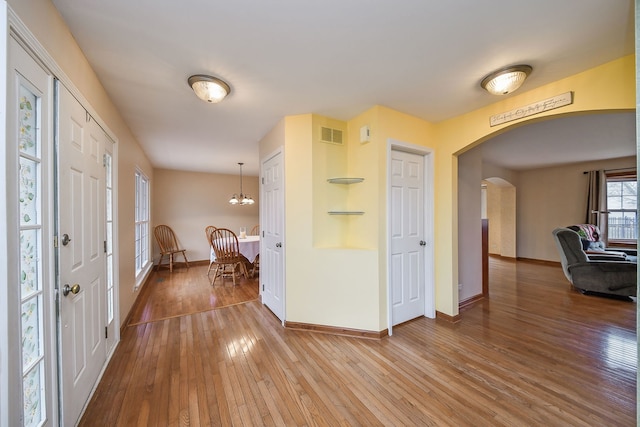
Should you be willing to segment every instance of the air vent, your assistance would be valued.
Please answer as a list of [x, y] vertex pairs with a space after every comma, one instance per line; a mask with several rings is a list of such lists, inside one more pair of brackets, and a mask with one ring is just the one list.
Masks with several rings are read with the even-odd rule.
[[321, 141], [323, 142], [336, 144], [343, 145], [343, 131], [338, 129], [334, 129], [325, 127], [321, 127]]

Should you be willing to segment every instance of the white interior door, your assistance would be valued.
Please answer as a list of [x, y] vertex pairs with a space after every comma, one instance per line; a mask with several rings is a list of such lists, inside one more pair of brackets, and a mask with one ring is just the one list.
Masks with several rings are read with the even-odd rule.
[[261, 246], [260, 278], [262, 301], [280, 320], [284, 321], [285, 312], [284, 289], [284, 197], [284, 176], [283, 153], [279, 152], [262, 163], [262, 185], [261, 208], [262, 216], [261, 227], [262, 231]]
[[391, 261], [390, 265], [392, 321], [392, 326], [425, 315], [425, 277], [424, 174], [424, 156], [396, 150], [392, 150], [390, 175], [391, 179], [390, 198], [391, 205], [390, 232]]
[[105, 136], [102, 130], [64, 86], [58, 83], [58, 193], [57, 197], [59, 269], [60, 350], [62, 425], [75, 425], [106, 360], [106, 342], [105, 331], [106, 321], [105, 192], [105, 171], [103, 156], [105, 149]]

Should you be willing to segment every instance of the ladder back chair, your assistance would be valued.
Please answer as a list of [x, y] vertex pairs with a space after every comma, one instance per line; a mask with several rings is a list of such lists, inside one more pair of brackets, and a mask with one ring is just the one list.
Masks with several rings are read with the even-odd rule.
[[[252, 268], [251, 277], [255, 277], [255, 273], [260, 270], [259, 269], [259, 254], [257, 254], [254, 259], [252, 263]], [[259, 224], [253, 227], [250, 233], [250, 235], [255, 236], [260, 236], [260, 228]]]
[[184, 259], [187, 268], [189, 268], [189, 264], [185, 252], [187, 251], [178, 246], [174, 231], [168, 225], [159, 225], [154, 228], [154, 234], [157, 242], [160, 248], [160, 252], [161, 256], [156, 269], [157, 270], [161, 267], [164, 257], [168, 255], [169, 261], [168, 265], [171, 273], [173, 271], [174, 257], [175, 254], [181, 253]]
[[215, 253], [216, 259], [214, 263], [214, 275], [211, 285], [214, 285], [218, 276], [221, 276], [223, 281], [225, 276], [231, 276], [234, 285], [236, 285], [236, 270], [239, 265], [240, 272], [245, 278], [249, 278], [244, 260], [246, 259], [240, 253], [237, 235], [231, 230], [224, 228], [218, 228], [212, 232], [210, 241]]
[[211, 235], [213, 232], [217, 227], [210, 225], [205, 227], [205, 233], [207, 241], [210, 247], [210, 261], [207, 273], [208, 277], [209, 276], [213, 263], [214, 265], [215, 259], [215, 255], [213, 251], [213, 246], [211, 242]]

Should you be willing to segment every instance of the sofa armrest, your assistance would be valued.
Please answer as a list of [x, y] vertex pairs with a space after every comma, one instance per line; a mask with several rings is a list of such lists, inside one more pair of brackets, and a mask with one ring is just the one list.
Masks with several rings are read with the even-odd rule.
[[619, 251], [589, 250], [584, 251], [587, 255], [590, 261], [599, 260], [603, 260], [622, 261], [626, 260], [627, 255], [625, 252]]
[[611, 248], [607, 248], [604, 250], [609, 251], [622, 252], [628, 255], [637, 256], [637, 249], [628, 248], [624, 248], [610, 247]]
[[626, 261], [626, 254], [622, 254], [620, 255], [616, 254], [598, 253], [587, 253], [587, 254], [589, 261]]

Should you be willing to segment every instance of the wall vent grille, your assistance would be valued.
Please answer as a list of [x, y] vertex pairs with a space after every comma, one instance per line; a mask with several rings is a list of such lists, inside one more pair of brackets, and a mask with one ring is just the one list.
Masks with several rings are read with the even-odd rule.
[[343, 131], [338, 129], [334, 129], [326, 127], [321, 127], [321, 137], [320, 139], [322, 142], [343, 145]]

